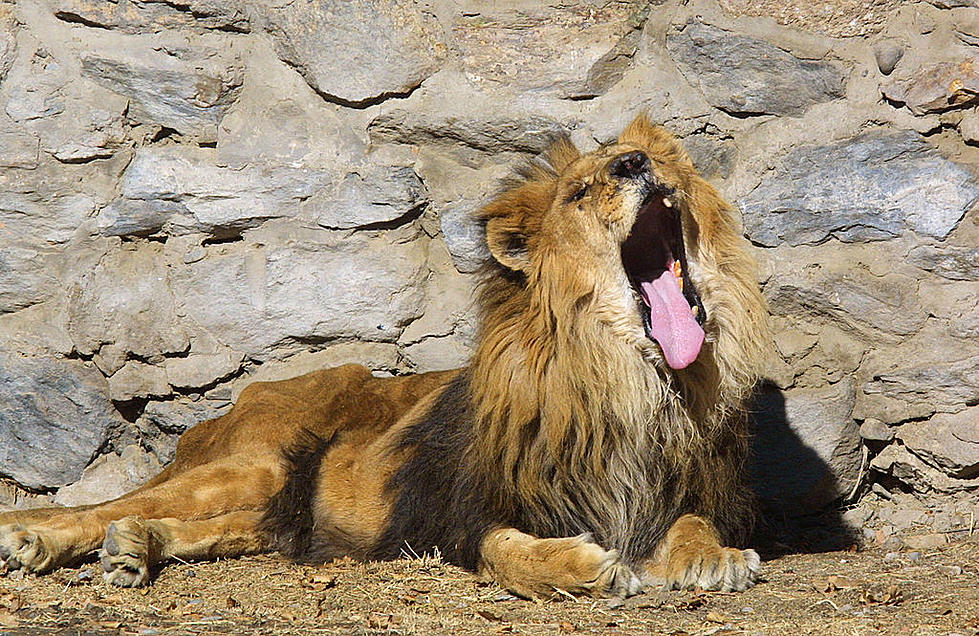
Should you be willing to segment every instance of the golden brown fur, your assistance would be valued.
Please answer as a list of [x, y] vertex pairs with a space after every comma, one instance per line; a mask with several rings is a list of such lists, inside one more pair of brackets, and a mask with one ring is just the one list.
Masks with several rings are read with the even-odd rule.
[[[471, 366], [465, 370], [382, 380], [353, 365], [248, 388], [230, 414], [189, 430], [182, 438], [174, 464], [146, 486], [114, 502], [90, 508], [0, 515], [0, 557], [8, 567], [44, 572], [101, 546], [107, 581], [122, 585], [145, 584], [150, 563], [170, 557], [207, 558], [277, 548], [295, 557], [325, 559], [346, 554], [361, 558], [394, 558], [406, 542], [415, 552], [438, 548], [446, 558], [476, 570], [523, 596], [543, 597], [559, 589], [573, 593], [632, 594], [648, 583], [744, 590], [759, 571], [757, 554], [722, 546], [743, 539], [750, 523], [751, 501], [741, 480], [748, 443], [743, 407], [767, 343], [766, 314], [743, 241], [724, 201], [700, 176], [674, 137], [640, 117], [614, 142], [585, 155], [562, 140], [482, 211], [492, 257], [481, 291], [481, 330]], [[666, 364], [658, 343], [647, 335], [620, 252], [652, 185], [669, 196], [681, 220], [687, 281], [695, 286], [706, 312], [706, 339], [695, 361], [679, 370]], [[621, 161], [626, 155], [647, 157], [646, 167], [623, 172]], [[286, 466], [278, 458], [282, 447], [288, 448]]]

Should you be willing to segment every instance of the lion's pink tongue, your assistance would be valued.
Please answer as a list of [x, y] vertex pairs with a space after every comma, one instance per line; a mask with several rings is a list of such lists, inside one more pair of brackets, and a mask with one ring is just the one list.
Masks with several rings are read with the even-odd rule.
[[697, 322], [689, 304], [682, 294], [677, 279], [671, 271], [667, 270], [655, 281], [644, 281], [640, 283], [641, 294], [650, 310], [650, 333], [661, 346], [667, 362], [671, 368], [682, 369], [692, 363], [698, 356], [706, 334]]

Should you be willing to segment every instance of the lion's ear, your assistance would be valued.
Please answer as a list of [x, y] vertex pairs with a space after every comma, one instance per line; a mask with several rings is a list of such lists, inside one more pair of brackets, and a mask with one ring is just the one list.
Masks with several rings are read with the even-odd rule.
[[509, 219], [505, 217], [495, 217], [488, 220], [486, 226], [486, 240], [490, 251], [495, 260], [511, 270], [526, 272], [530, 265], [530, 261], [526, 235], [522, 227], [517, 226]]

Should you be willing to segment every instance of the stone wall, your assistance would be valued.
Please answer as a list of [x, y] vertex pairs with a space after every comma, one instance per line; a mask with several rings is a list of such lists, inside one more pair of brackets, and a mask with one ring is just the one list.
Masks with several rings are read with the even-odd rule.
[[199, 420], [225, 412], [242, 386], [347, 361], [361, 361], [382, 374], [464, 365], [473, 340], [471, 288], [485, 249], [471, 214], [513, 166], [539, 150], [550, 132], [565, 130], [584, 148], [611, 138], [643, 108], [682, 138], [701, 169], [739, 209], [759, 261], [776, 331], [774, 355], [757, 406], [762, 493], [792, 509], [811, 510], [872, 480], [887, 488], [946, 493], [979, 487], [979, 68], [979, 5], [976, 0], [788, 2], [686, 0], [456, 3], [446, 0], [319, 3], [223, 0], [0, 0], [0, 471], [5, 481], [0, 498], [30, 506], [31, 493], [63, 503], [89, 501], [140, 481], [172, 458], [176, 435]]

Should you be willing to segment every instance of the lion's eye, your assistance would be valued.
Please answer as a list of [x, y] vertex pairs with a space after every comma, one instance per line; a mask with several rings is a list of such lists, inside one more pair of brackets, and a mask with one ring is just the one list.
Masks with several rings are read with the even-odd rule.
[[571, 194], [568, 198], [568, 202], [575, 202], [579, 201], [584, 198], [587, 192], [588, 188], [587, 184], [580, 184]]

